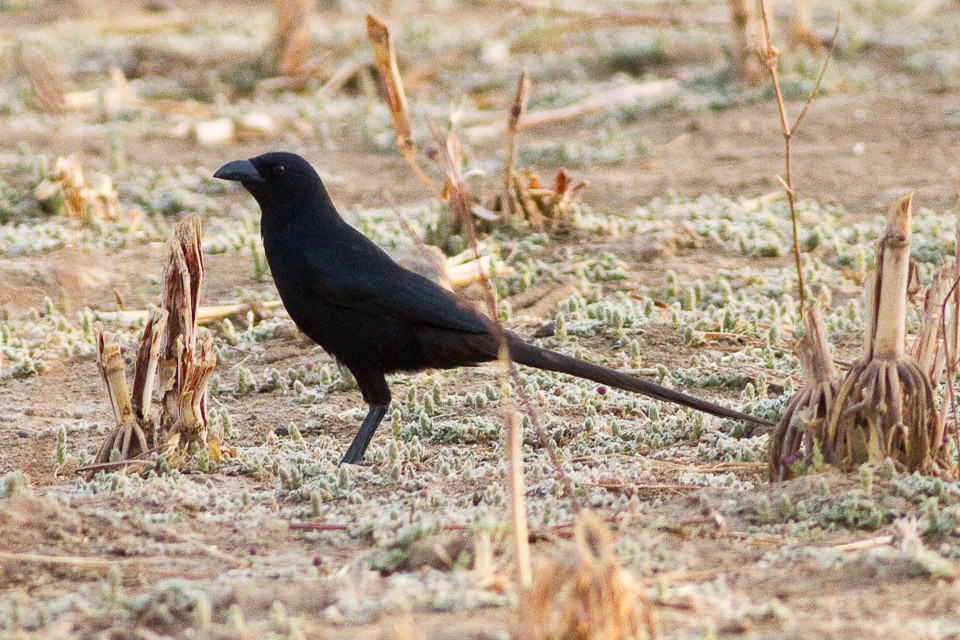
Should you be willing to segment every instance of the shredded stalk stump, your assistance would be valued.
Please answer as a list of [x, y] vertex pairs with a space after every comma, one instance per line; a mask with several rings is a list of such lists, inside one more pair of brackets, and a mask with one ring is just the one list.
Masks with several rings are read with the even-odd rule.
[[886, 235], [878, 242], [878, 270], [868, 278], [865, 294], [867, 314], [864, 356], [851, 367], [841, 385], [830, 413], [825, 441], [825, 457], [840, 467], [851, 467], [867, 462], [880, 463], [888, 456], [901, 468], [926, 474], [952, 472], [953, 466], [944, 443], [944, 427], [938, 417], [930, 377], [913, 356], [905, 352], [907, 298], [910, 269], [911, 196], [906, 196], [891, 207]]
[[793, 396], [788, 403], [784, 414], [771, 437], [769, 460], [770, 481], [787, 480], [797, 475], [794, 465], [801, 461], [808, 467], [813, 464], [815, 451], [821, 447], [831, 406], [837, 394], [838, 381], [827, 338], [827, 334], [820, 305], [816, 303], [808, 306], [804, 319], [806, 332], [797, 345], [797, 353], [804, 373], [804, 387]]
[[[117, 423], [100, 448], [93, 466], [137, 458], [155, 449], [168, 449], [167, 458], [172, 463], [182, 462], [192, 444], [209, 449], [213, 458], [219, 459], [219, 444], [215, 440], [208, 443], [207, 420], [207, 388], [216, 364], [212, 336], [205, 330], [198, 329], [197, 317], [203, 274], [199, 218], [194, 216], [179, 222], [169, 243], [170, 253], [164, 276], [163, 305], [149, 316], [137, 352], [132, 396], [127, 384], [124, 362], [117, 338], [97, 328], [98, 366], [105, 383]], [[160, 414], [156, 418], [151, 411], [155, 387], [160, 395]]]

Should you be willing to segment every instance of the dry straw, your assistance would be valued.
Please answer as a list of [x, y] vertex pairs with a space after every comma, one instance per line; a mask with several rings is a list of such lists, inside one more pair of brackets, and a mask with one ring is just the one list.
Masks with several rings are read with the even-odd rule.
[[[498, 359], [501, 365], [501, 385], [505, 399], [503, 404], [507, 439], [507, 479], [517, 581], [522, 590], [529, 589], [532, 580], [525, 492], [522, 447], [523, 438], [521, 425], [509, 396], [509, 383], [512, 367], [505, 332], [499, 321], [494, 294], [488, 280], [481, 275], [488, 313], [493, 321], [494, 334], [499, 344]], [[447, 189], [450, 199], [451, 216], [455, 219], [469, 219], [470, 213], [469, 207], [470, 197], [460, 176], [460, 157], [457, 151], [459, 145], [451, 133], [447, 146], [447, 162], [448, 166]], [[479, 265], [480, 256], [473, 224], [466, 224], [469, 241]]]
[[563, 549], [538, 567], [532, 589], [521, 599], [518, 640], [643, 640], [657, 637], [652, 606], [630, 574], [621, 565], [614, 549], [611, 535], [606, 524], [590, 512], [584, 512], [576, 524], [573, 550]]

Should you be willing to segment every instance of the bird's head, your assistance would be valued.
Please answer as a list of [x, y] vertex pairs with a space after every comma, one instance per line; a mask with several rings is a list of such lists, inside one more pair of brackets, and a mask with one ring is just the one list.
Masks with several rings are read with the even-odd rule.
[[213, 174], [214, 178], [239, 182], [257, 201], [261, 208], [264, 223], [281, 223], [299, 215], [333, 216], [339, 218], [319, 175], [309, 162], [299, 155], [287, 152], [271, 152], [244, 160], [236, 160], [223, 165]]

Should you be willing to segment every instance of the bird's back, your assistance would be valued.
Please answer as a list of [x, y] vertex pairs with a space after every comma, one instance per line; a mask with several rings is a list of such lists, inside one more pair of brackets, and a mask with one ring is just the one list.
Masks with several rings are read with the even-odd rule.
[[486, 340], [462, 342], [465, 335], [488, 334], [488, 321], [453, 294], [431, 281], [402, 267], [374, 243], [345, 222], [336, 225], [318, 224], [306, 219], [297, 221], [282, 229], [266, 229], [264, 235], [265, 252], [284, 306], [299, 329], [347, 366], [374, 367], [384, 372], [475, 364], [490, 359], [490, 349]]

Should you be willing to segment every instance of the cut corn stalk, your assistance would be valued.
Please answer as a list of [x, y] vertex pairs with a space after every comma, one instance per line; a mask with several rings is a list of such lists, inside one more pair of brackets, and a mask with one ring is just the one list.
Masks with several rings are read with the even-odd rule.
[[177, 226], [170, 244], [170, 256], [164, 275], [163, 307], [169, 312], [168, 330], [160, 347], [160, 370], [161, 412], [160, 419], [161, 441], [181, 452], [194, 443], [207, 447], [206, 391], [216, 363], [212, 336], [206, 329], [200, 336], [197, 324], [197, 312], [203, 277], [203, 263], [201, 250], [199, 217], [193, 216], [180, 222]]
[[95, 185], [88, 184], [79, 163], [72, 157], [58, 157], [46, 178], [35, 187], [33, 194], [39, 205], [49, 213], [82, 220], [115, 220], [119, 218], [119, 198], [112, 181], [108, 176], [100, 176]]
[[854, 467], [866, 462], [881, 463], [889, 456], [900, 468], [923, 473], [946, 472], [953, 467], [944, 445], [943, 428], [938, 419], [931, 382], [928, 374], [905, 349], [906, 317], [910, 264], [911, 197], [907, 196], [894, 204], [890, 212], [887, 230], [878, 247], [878, 266], [873, 287], [868, 287], [866, 300], [867, 330], [865, 355], [851, 367], [841, 385], [829, 417], [826, 439], [827, 454], [833, 463], [842, 467]]
[[578, 192], [587, 186], [587, 182], [572, 179], [566, 171], [562, 168], [557, 171], [552, 188], [544, 187], [537, 176], [527, 170], [519, 170], [514, 177], [514, 196], [518, 204], [520, 216], [525, 219], [536, 229], [541, 230], [545, 229], [555, 232], [562, 230], [568, 222], [569, 211], [576, 201]]
[[794, 464], [801, 461], [808, 466], [812, 464], [816, 448], [821, 447], [828, 417], [837, 391], [838, 381], [828, 342], [822, 311], [818, 302], [808, 306], [804, 319], [806, 332], [797, 345], [797, 354], [802, 366], [804, 377], [804, 387], [791, 398], [772, 436], [769, 460], [771, 481], [781, 481], [794, 477]]
[[943, 346], [943, 311], [954, 280], [952, 264], [943, 267], [935, 274], [931, 283], [926, 292], [921, 325], [910, 350], [920, 366], [928, 375], [934, 388], [938, 385], [942, 378], [946, 363]]
[[[219, 461], [220, 446], [216, 441], [207, 442], [206, 415], [206, 390], [216, 364], [212, 335], [196, 326], [203, 267], [200, 246], [200, 221], [195, 215], [178, 224], [170, 243], [170, 256], [164, 276], [163, 307], [150, 312], [138, 347], [132, 394], [128, 387], [120, 347], [113, 337], [97, 329], [98, 366], [106, 384], [117, 425], [103, 443], [95, 461], [95, 466], [135, 458], [155, 449], [172, 448], [169, 459], [174, 462], [182, 461], [185, 449], [192, 443], [208, 446], [212, 459]], [[159, 420], [153, 414], [153, 393], [158, 384], [161, 395]], [[146, 315], [148, 312], [126, 312]]]

